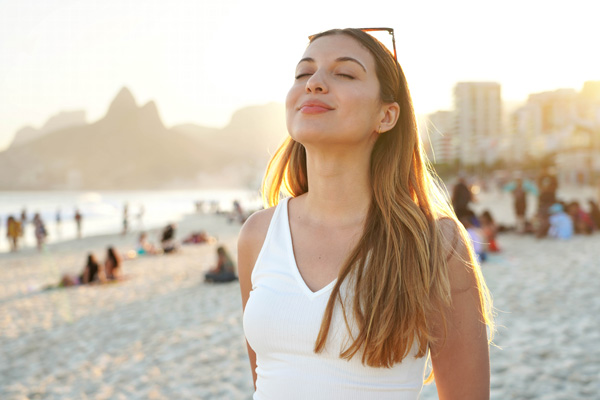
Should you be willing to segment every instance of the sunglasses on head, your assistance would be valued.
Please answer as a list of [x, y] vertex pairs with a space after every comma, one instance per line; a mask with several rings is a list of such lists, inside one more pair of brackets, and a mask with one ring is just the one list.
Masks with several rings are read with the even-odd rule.
[[[359, 30], [369, 34], [378, 41], [383, 44], [385, 41], [385, 39], [380, 37], [379, 38], [373, 33], [382, 32], [387, 32], [391, 36], [392, 42], [392, 46], [394, 58], [397, 62], [397, 57], [395, 41], [395, 36], [393, 28], [383, 27], [378, 27], [376, 28], [356, 28]], [[316, 35], [309, 36], [309, 40], [310, 40]], [[383, 45], [390, 50], [388, 46]]]
[[370, 33], [372, 32], [386, 32], [391, 36], [394, 59], [397, 61], [397, 57], [395, 41], [395, 37], [394, 30], [393, 28], [383, 27], [378, 27], [376, 28], [357, 28], [360, 30], [366, 33], [370, 34], [378, 40], [383, 43], [382, 41], [375, 36]]

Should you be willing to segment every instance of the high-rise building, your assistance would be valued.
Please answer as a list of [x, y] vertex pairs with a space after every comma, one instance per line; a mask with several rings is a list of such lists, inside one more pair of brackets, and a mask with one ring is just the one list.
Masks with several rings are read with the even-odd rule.
[[502, 137], [502, 126], [501, 122], [502, 112], [501, 87], [499, 83], [491, 82], [460, 82], [455, 85], [454, 94], [456, 117], [455, 129], [457, 142], [457, 152], [461, 165], [470, 166], [483, 163], [487, 165], [493, 164], [498, 159]]
[[431, 161], [437, 164], [452, 164], [456, 159], [456, 148], [455, 125], [455, 113], [451, 111], [438, 111], [428, 115], [427, 122], [427, 131], [429, 143], [428, 150], [428, 156]]
[[558, 89], [560, 90], [537, 93], [529, 96], [526, 104], [515, 111], [513, 115], [513, 131], [511, 135], [511, 143], [514, 150], [514, 161], [520, 162], [530, 157], [538, 159], [557, 151], [563, 138], [569, 137], [577, 112], [577, 92], [573, 89]]
[[522, 164], [532, 157], [539, 159], [545, 154], [545, 144], [540, 135], [541, 129], [541, 109], [534, 104], [528, 103], [514, 110], [511, 116], [510, 127], [508, 130], [509, 146], [509, 152], [507, 152], [507, 161], [511, 164]]
[[586, 82], [581, 92], [571, 89], [560, 89], [530, 95], [526, 104], [513, 113], [512, 120], [511, 145], [513, 149], [513, 161], [517, 163], [525, 161], [529, 158], [540, 160], [548, 156], [552, 157], [562, 179], [573, 182], [592, 182], [595, 176], [600, 176], [600, 82]]

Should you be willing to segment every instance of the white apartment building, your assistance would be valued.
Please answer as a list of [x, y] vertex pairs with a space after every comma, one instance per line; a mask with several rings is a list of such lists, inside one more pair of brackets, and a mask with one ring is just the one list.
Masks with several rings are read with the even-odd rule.
[[509, 131], [508, 135], [509, 141], [508, 145], [510, 150], [507, 155], [507, 162], [521, 164], [531, 157], [538, 159], [544, 155], [546, 146], [541, 135], [542, 127], [541, 108], [534, 104], [527, 103], [513, 112]]
[[526, 104], [515, 111], [512, 116], [511, 132], [510, 136], [514, 162], [522, 162], [530, 158], [539, 159], [548, 155], [555, 155], [556, 165], [562, 177], [570, 181], [590, 181], [592, 176], [600, 174], [600, 81], [598, 82], [586, 82], [580, 93], [573, 89], [559, 89], [530, 95]]
[[455, 123], [455, 131], [457, 142], [457, 154], [462, 166], [470, 166], [482, 163], [489, 165], [493, 164], [499, 156], [502, 142], [502, 132], [501, 121], [502, 111], [501, 88], [500, 84], [495, 82], [458, 82], [454, 89], [454, 96], [456, 116]]
[[457, 142], [455, 132], [455, 113], [452, 111], [438, 111], [427, 116], [427, 131], [429, 143], [427, 154], [429, 158], [433, 163], [440, 164], [450, 164], [454, 162], [457, 156], [456, 149]]
[[577, 92], [573, 89], [558, 89], [560, 90], [531, 94], [528, 98], [527, 103], [515, 111], [513, 115], [513, 123], [511, 135], [511, 146], [514, 150], [514, 157], [512, 161], [521, 162], [530, 157], [538, 159], [550, 153], [557, 151], [563, 138], [568, 137], [573, 128], [573, 124], [576, 118], [577, 112], [576, 106], [577, 102]]

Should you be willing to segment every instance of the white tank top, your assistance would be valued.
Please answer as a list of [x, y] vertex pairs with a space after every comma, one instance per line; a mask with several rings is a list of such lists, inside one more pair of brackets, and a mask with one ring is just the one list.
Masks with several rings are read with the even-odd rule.
[[360, 351], [349, 361], [339, 357], [340, 350], [348, 345], [348, 333], [338, 304], [334, 315], [325, 350], [318, 354], [313, 351], [324, 311], [335, 281], [315, 293], [310, 290], [299, 273], [294, 256], [288, 214], [288, 199], [284, 199], [276, 207], [263, 245], [251, 275], [252, 287], [243, 318], [244, 331], [249, 344], [256, 353], [257, 363], [256, 371], [257, 375], [256, 390], [253, 399], [258, 400], [328, 399], [333, 400], [378, 399], [411, 400], [418, 399], [423, 383], [427, 357], [415, 358], [416, 346], [402, 362], [390, 368], [376, 368], [362, 365]]

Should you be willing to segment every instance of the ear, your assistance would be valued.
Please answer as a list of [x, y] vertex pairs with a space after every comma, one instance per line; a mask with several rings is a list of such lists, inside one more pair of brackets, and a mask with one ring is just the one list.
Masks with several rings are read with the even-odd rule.
[[387, 103], [382, 106], [382, 117], [380, 121], [380, 133], [386, 132], [392, 129], [396, 124], [398, 120], [400, 112], [400, 105], [396, 102], [391, 103]]

